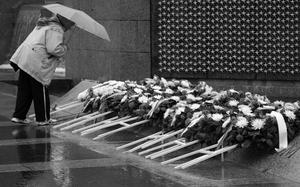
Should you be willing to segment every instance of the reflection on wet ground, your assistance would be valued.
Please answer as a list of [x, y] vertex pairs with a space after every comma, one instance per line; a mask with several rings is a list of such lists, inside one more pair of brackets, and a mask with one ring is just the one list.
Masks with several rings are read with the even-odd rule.
[[222, 162], [221, 163], [219, 159], [214, 159], [210, 160], [205, 161], [207, 162], [197, 164], [197, 167], [191, 167], [189, 170], [191, 173], [199, 175], [199, 176], [211, 179], [218, 180], [227, 180], [235, 178], [235, 179], [240, 178], [240, 179], [249, 178], [257, 179], [263, 177], [263, 175], [248, 168], [235, 164], [231, 162]]
[[20, 145], [0, 146], [0, 164], [26, 163], [35, 162], [46, 162], [53, 161], [72, 160], [89, 159], [100, 158], [104, 158], [108, 156], [106, 156], [84, 148], [73, 143], [69, 143], [65, 142], [61, 143], [53, 143], [50, 142], [46, 143], [40, 143], [24, 145]]
[[79, 168], [73, 169], [63, 168], [60, 170], [31, 171], [14, 172], [4, 173], [0, 173], [0, 180], [3, 186], [8, 186], [12, 187], [17, 186], [59, 187], [63, 186], [66, 187], [76, 186], [80, 187], [84, 186], [93, 187], [158, 187], [183, 187], [183, 186], [161, 177], [157, 175], [152, 174], [146, 171], [136, 168], [132, 166], [121, 166], [119, 167], [95, 168]]
[[0, 140], [13, 139], [22, 139], [41, 138], [50, 138], [51, 136], [50, 130], [49, 128], [33, 126], [31, 125], [11, 125], [9, 126], [1, 126], [0, 129]]

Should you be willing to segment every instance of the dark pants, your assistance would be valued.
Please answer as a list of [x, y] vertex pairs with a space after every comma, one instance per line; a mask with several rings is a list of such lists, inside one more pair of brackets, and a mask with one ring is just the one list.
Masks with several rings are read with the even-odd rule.
[[36, 121], [41, 122], [43, 122], [49, 120], [50, 116], [50, 105], [49, 94], [48, 89], [39, 82], [33, 78], [25, 72], [20, 69], [19, 76], [17, 97], [15, 111], [13, 115], [13, 117], [15, 117], [21, 119], [25, 119], [31, 105], [33, 99], [34, 103], [34, 108], [36, 116]]

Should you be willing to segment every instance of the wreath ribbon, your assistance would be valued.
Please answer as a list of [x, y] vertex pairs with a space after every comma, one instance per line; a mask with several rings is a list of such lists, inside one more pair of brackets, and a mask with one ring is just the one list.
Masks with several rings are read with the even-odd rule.
[[274, 116], [276, 118], [278, 127], [279, 137], [279, 148], [275, 148], [276, 151], [279, 152], [287, 148], [288, 147], [288, 143], [287, 128], [285, 121], [281, 113], [273, 111], [271, 112], [271, 116]]

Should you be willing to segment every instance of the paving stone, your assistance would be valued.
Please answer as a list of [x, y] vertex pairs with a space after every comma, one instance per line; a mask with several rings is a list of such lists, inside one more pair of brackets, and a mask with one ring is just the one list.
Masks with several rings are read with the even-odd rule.
[[163, 178], [157, 175], [152, 174], [146, 171], [130, 166], [119, 166], [121, 167], [91, 168], [61, 168], [57, 167], [52, 170], [32, 171], [11, 172], [5, 173], [0, 173], [1, 184], [5, 186], [47, 186], [51, 187], [62, 186], [91, 186], [105, 187], [109, 186], [116, 187], [125, 187], [123, 186], [138, 187], [142, 186], [145, 187], [182, 187], [183, 185], [179, 184]]

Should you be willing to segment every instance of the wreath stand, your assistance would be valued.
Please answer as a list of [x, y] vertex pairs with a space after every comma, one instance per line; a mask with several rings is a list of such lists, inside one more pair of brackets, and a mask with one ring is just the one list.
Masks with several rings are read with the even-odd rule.
[[[78, 133], [82, 136], [88, 135], [107, 128], [117, 126], [122, 126], [118, 128], [98, 135], [91, 139], [98, 140], [104, 137], [112, 135], [118, 132], [132, 128], [136, 126], [144, 124], [149, 122], [149, 120], [145, 120], [137, 121], [139, 117], [133, 117], [129, 116], [121, 117], [114, 116], [107, 119], [101, 120], [97, 122], [98, 118], [102, 118], [113, 112], [109, 111], [104, 113], [96, 112], [79, 117], [54, 126], [53, 129], [58, 129], [62, 131], [69, 130], [73, 133]], [[131, 142], [118, 147], [115, 149], [119, 150], [131, 147], [133, 147], [123, 153], [130, 153], [138, 151], [137, 155], [144, 156], [148, 159], [155, 159], [190, 146], [195, 145], [200, 142], [196, 140], [189, 142], [185, 142], [185, 138], [175, 138], [184, 131], [184, 129], [180, 129], [174, 131], [166, 132], [160, 131], [140, 139]], [[179, 164], [174, 167], [176, 169], [185, 169], [192, 166], [211, 158], [216, 156], [221, 155], [221, 160], [224, 161], [224, 153], [228, 152], [236, 148], [238, 145], [227, 146], [219, 148], [220, 146], [220, 141], [225, 138], [225, 133], [224, 136], [220, 139], [218, 144], [211, 145], [173, 158], [171, 158], [165, 161], [161, 162], [162, 165], [170, 164], [185, 158], [187, 158], [197, 154], [202, 154], [202, 156], [195, 158], [183, 163]], [[85, 124], [90, 122], [94, 120], [94, 123], [86, 126]], [[73, 106], [71, 104], [65, 106]], [[164, 142], [168, 140], [168, 142]]]

